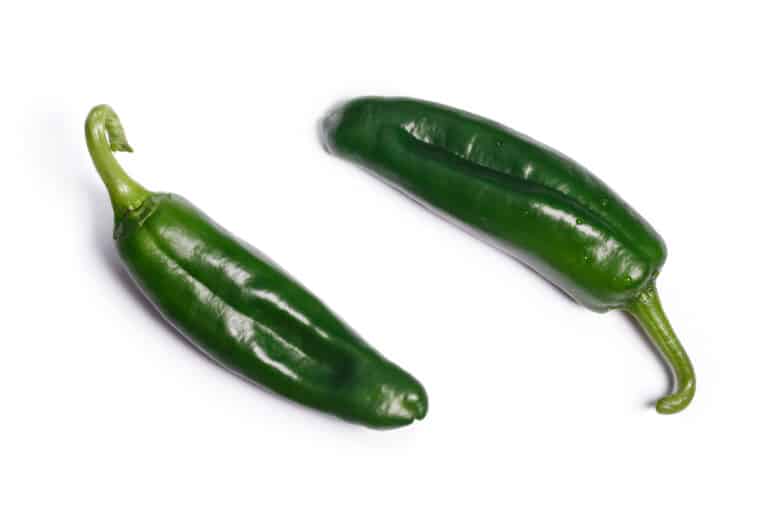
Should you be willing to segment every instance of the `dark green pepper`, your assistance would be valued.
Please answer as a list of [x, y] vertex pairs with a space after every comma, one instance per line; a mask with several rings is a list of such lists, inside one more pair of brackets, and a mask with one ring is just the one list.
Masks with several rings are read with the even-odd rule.
[[544, 276], [586, 307], [600, 312], [618, 308], [627, 311], [635, 317], [673, 368], [678, 391], [656, 402], [659, 413], [675, 413], [688, 406], [695, 392], [695, 378], [691, 363], [670, 326], [661, 307], [654, 282], [666, 258], [665, 244], [651, 226], [635, 211], [588, 170], [563, 155], [493, 121], [437, 104], [408, 99], [371, 97], [355, 99], [333, 110], [323, 121], [323, 137], [329, 151], [367, 167], [399, 190], [496, 244]]
[[120, 256], [133, 279], [165, 318], [203, 352], [232, 372], [303, 404], [373, 427], [387, 428], [406, 425], [424, 417], [427, 411], [427, 396], [421, 384], [406, 372], [384, 358], [362, 340], [315, 297], [262, 254], [232, 236], [186, 200], [174, 194], [149, 192], [127, 176], [111, 151], [130, 151], [117, 116], [109, 107], [102, 105], [91, 110], [86, 122], [86, 139], [92, 159], [108, 190], [115, 215], [114, 236]]

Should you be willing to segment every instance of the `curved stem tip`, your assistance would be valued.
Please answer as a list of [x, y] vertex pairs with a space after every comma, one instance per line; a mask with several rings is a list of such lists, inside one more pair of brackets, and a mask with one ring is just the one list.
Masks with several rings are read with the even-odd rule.
[[662, 414], [671, 414], [679, 412], [686, 408], [693, 398], [696, 386], [695, 376], [691, 361], [680, 343], [663, 310], [654, 283], [625, 308], [640, 325], [666, 360], [674, 373], [676, 384], [675, 392], [657, 401], [655, 410]]
[[120, 120], [113, 110], [108, 105], [98, 105], [91, 110], [86, 120], [85, 127], [85, 132], [88, 149], [94, 164], [102, 179], [108, 191], [114, 212], [116, 221], [123, 217], [127, 212], [140, 206], [150, 193], [126, 174], [112, 153], [116, 151], [132, 152], [132, 148], [127, 142]]

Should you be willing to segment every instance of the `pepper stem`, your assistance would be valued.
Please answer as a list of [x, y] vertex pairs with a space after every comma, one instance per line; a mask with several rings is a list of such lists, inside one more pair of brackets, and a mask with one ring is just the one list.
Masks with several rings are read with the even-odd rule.
[[86, 120], [85, 127], [87, 146], [93, 162], [102, 179], [108, 191], [114, 212], [116, 221], [121, 219], [127, 212], [140, 206], [150, 193], [127, 175], [112, 153], [116, 151], [133, 152], [127, 141], [120, 120], [114, 111], [107, 105], [98, 105], [91, 110]]
[[655, 410], [662, 414], [672, 414], [682, 411], [691, 401], [695, 393], [696, 384], [694, 371], [690, 359], [681, 345], [662, 308], [654, 282], [651, 286], [625, 308], [637, 321], [664, 357], [674, 372], [676, 387], [675, 392], [657, 401]]

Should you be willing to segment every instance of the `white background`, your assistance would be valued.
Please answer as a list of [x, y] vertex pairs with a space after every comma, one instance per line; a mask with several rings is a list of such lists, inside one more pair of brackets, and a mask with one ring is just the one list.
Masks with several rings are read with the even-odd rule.
[[[765, 212], [768, 31], [760, 2], [643, 2], [630, 9], [615, 2], [374, 2], [114, 3], [102, 2], [24, 2], [0, 12], [0, 205], [3, 332], [0, 344], [0, 507], [3, 511], [312, 510], [765, 510], [768, 338], [765, 333]], [[658, 282], [663, 303], [697, 370], [700, 391], [687, 411], [669, 418], [655, 414], [650, 404], [669, 389], [668, 375], [648, 344], [622, 313], [595, 314], [573, 303], [528, 269], [436, 217], [355, 167], [322, 152], [315, 123], [333, 103], [368, 94], [413, 96], [438, 101], [496, 119], [570, 155], [599, 175], [649, 220], [666, 239], [670, 256]], [[121, 117], [135, 154], [119, 157], [129, 172], [148, 188], [184, 194], [223, 225], [276, 259], [382, 352], [421, 379], [431, 396], [426, 420], [407, 428], [380, 433], [302, 408], [247, 384], [208, 362], [161, 321], [123, 273], [111, 241], [111, 209], [87, 154], [82, 125], [90, 106], [109, 102]]]

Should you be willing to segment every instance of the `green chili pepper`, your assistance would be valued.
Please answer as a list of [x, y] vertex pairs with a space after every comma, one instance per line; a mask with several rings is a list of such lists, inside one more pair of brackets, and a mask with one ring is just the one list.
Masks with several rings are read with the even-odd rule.
[[91, 111], [86, 122], [86, 136], [89, 152], [110, 196], [115, 216], [114, 236], [120, 256], [133, 279], [165, 318], [203, 352], [232, 372], [303, 404], [367, 426], [386, 428], [406, 425], [424, 417], [427, 411], [427, 396], [421, 384], [406, 372], [384, 358], [362, 340], [314, 296], [262, 254], [235, 238], [183, 198], [173, 194], [149, 192], [127, 176], [111, 151], [131, 151], [117, 116], [108, 106], [101, 105]]
[[659, 302], [654, 282], [667, 256], [664, 241], [643, 218], [596, 177], [571, 159], [521, 134], [489, 120], [437, 104], [408, 99], [371, 97], [353, 100], [333, 110], [323, 121], [323, 135], [329, 151], [366, 167], [409, 196], [488, 239], [544, 276], [586, 307], [596, 311], [625, 309], [638, 321], [674, 370], [678, 391], [657, 401], [656, 408], [659, 413], [675, 413], [688, 406], [695, 392], [695, 378], [691, 363], [669, 324]]

